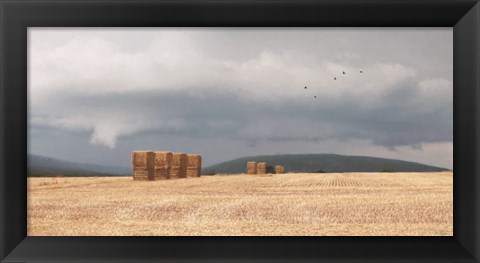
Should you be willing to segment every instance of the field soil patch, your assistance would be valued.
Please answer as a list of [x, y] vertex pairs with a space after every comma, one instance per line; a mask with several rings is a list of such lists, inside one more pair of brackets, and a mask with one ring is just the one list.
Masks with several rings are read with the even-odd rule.
[[432, 173], [351, 173], [283, 174], [264, 176], [243, 174], [239, 175], [207, 176], [185, 179], [153, 181], [135, 181], [130, 177], [106, 177], [28, 178], [28, 236], [145, 236], [194, 235], [204, 236], [233, 235], [347, 236], [451, 236], [453, 228], [453, 172], [436, 172]]

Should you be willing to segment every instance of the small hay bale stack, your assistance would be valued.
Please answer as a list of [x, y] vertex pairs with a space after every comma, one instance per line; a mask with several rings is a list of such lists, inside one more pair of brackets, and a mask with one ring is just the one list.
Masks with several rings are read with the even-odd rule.
[[183, 153], [173, 153], [172, 164], [170, 171], [170, 179], [185, 178], [186, 178], [186, 174], [188, 162], [188, 158], [187, 154]]
[[173, 154], [170, 152], [166, 152], [156, 151], [155, 154], [155, 159], [154, 174], [155, 180], [162, 180], [169, 179], [170, 177], [170, 171], [172, 164]]
[[247, 162], [247, 173], [250, 174], [256, 174], [257, 172], [257, 163], [253, 161], [249, 161], [251, 162]]
[[197, 154], [189, 154], [188, 156], [187, 175], [186, 173], [187, 178], [192, 177], [200, 177], [201, 175], [201, 167], [202, 159], [201, 155]]
[[266, 174], [267, 166], [265, 162], [259, 162], [257, 165], [257, 174]]
[[275, 168], [276, 174], [283, 174], [284, 172], [284, 167], [279, 165], [276, 165]]
[[133, 180], [155, 180], [154, 172], [155, 154], [151, 151], [132, 151], [132, 160]]

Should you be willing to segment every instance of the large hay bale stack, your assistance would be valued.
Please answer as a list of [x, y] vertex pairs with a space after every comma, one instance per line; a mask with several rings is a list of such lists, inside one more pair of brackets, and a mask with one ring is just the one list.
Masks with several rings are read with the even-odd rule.
[[186, 156], [188, 156], [187, 167], [187, 178], [190, 177], [200, 177], [201, 175], [201, 167], [202, 159], [201, 155], [197, 154], [190, 154]]
[[155, 180], [154, 171], [155, 156], [154, 152], [150, 151], [132, 151], [132, 160], [133, 180]]
[[186, 174], [188, 162], [188, 158], [187, 154], [183, 153], [173, 153], [172, 164], [170, 171], [170, 179], [185, 178], [186, 178]]
[[277, 165], [276, 164], [275, 169], [276, 174], [283, 174], [284, 172], [284, 167], [279, 165]]
[[169, 179], [170, 177], [170, 171], [172, 164], [173, 154], [170, 152], [164, 152], [156, 151], [155, 154], [154, 175], [155, 180], [160, 180]]
[[257, 172], [257, 163], [253, 161], [249, 162], [247, 162], [247, 173], [250, 174], [256, 174]]
[[259, 162], [257, 165], [257, 174], [266, 174], [267, 168], [267, 166], [265, 162]]

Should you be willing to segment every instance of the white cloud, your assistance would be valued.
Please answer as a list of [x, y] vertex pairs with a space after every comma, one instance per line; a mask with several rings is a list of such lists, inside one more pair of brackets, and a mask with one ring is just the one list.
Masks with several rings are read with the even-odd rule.
[[[371, 98], [392, 86], [409, 78], [415, 77], [415, 70], [399, 64], [377, 63], [360, 68], [345, 64], [336, 63], [326, 60], [306, 63], [301, 61], [290, 52], [281, 53], [263, 50], [254, 58], [246, 61], [220, 60], [206, 54], [195, 45], [194, 35], [168, 31], [162, 33], [152, 41], [146, 50], [134, 53], [125, 51], [104, 39], [82, 37], [73, 39], [64, 46], [48, 49], [36, 46], [35, 38], [32, 39], [31, 54], [31, 71], [30, 80], [33, 103], [42, 98], [47, 99], [55, 93], [66, 92], [77, 94], [103, 94], [129, 92], [181, 90], [191, 94], [201, 95], [207, 92], [222, 92], [227, 90], [247, 100], [279, 101], [304, 98], [306, 94], [298, 91], [306, 84], [324, 100], [347, 96], [361, 96], [365, 99]], [[359, 70], [364, 70], [365, 74], [360, 74]], [[342, 75], [343, 70], [348, 75]], [[332, 80], [337, 76], [337, 81]]]

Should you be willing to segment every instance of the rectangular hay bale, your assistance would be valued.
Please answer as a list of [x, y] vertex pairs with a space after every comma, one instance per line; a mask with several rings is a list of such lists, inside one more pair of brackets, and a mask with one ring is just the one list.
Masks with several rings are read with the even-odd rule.
[[134, 180], [155, 180], [154, 171], [155, 156], [154, 152], [150, 151], [132, 151], [132, 171]]
[[256, 174], [257, 172], [257, 163], [253, 161], [249, 162], [247, 162], [247, 173], [250, 174]]
[[187, 171], [187, 175], [186, 173], [187, 178], [196, 177], [200, 177], [201, 175], [201, 169], [199, 168], [188, 168]]
[[200, 154], [188, 154], [188, 167], [201, 167], [202, 158]]
[[257, 165], [257, 174], [266, 174], [267, 166], [265, 162], [259, 162]]
[[284, 172], [284, 167], [280, 165], [276, 165], [275, 168], [276, 175], [277, 174], [283, 174]]
[[188, 159], [187, 164], [187, 168], [186, 177], [200, 177], [201, 175], [201, 167], [202, 159], [201, 155], [197, 154], [191, 154], [187, 155]]
[[186, 178], [187, 174], [188, 157], [187, 154], [183, 153], [173, 153], [172, 164], [170, 171], [170, 178], [173, 179], [182, 178]]
[[173, 154], [170, 152], [166, 152], [156, 151], [155, 154], [155, 166], [154, 168], [155, 180], [160, 180], [169, 179], [170, 177], [170, 172], [172, 164]]

